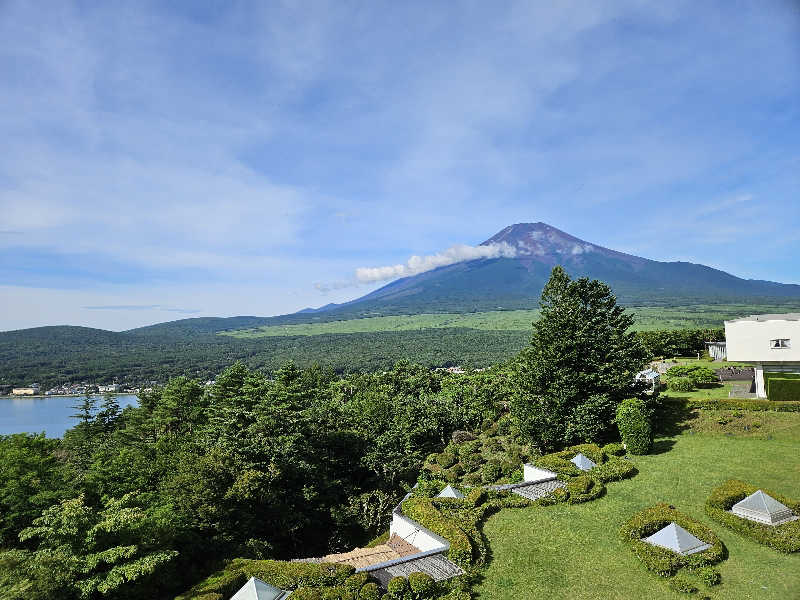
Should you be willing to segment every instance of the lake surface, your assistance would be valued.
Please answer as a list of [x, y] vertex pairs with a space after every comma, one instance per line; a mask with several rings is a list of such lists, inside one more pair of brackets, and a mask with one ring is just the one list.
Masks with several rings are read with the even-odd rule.
[[[70, 416], [77, 412], [74, 406], [82, 401], [83, 397], [59, 397], [51, 396], [47, 397], [24, 398], [26, 397], [0, 398], [0, 435], [29, 432], [36, 433], [46, 432], [47, 437], [61, 437], [66, 430], [74, 426], [78, 421]], [[117, 395], [116, 399], [121, 408], [138, 404], [138, 398], [134, 395]]]

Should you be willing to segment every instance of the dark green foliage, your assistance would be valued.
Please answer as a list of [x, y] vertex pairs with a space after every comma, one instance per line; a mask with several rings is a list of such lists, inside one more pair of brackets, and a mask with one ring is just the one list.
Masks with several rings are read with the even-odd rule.
[[633, 317], [616, 304], [616, 299], [604, 283], [583, 278], [572, 281], [563, 269], [556, 267], [542, 293], [540, 320], [534, 323], [531, 343], [517, 358], [515, 376], [518, 384], [512, 402], [512, 413], [523, 435], [544, 448], [597, 439], [608, 434], [613, 423], [617, 405], [622, 399], [636, 394], [641, 386], [634, 382], [635, 374], [646, 364], [648, 355], [638, 338], [629, 330], [633, 323]]
[[623, 442], [630, 453], [636, 455], [643, 455], [649, 453], [652, 443], [652, 435], [648, 409], [642, 401], [637, 399], [627, 399], [622, 401], [617, 410], [616, 419], [618, 429]]
[[481, 473], [481, 477], [483, 482], [487, 484], [493, 483], [499, 479], [502, 473], [500, 465], [492, 463], [488, 463], [482, 466]]
[[771, 377], [767, 379], [767, 388], [766, 392], [770, 401], [800, 401], [800, 379], [784, 377]]
[[[621, 538], [628, 544], [635, 555], [640, 559], [647, 569], [665, 577], [671, 577], [684, 568], [692, 570], [718, 563], [726, 557], [726, 550], [722, 542], [708, 527], [664, 503], [660, 503], [637, 513], [624, 523], [620, 531]], [[701, 552], [685, 556], [673, 552], [664, 548], [656, 547], [641, 541], [641, 539], [650, 536], [673, 521], [706, 543], [711, 544], [711, 548]]]
[[358, 598], [361, 600], [380, 600], [380, 589], [376, 583], [371, 582], [364, 585], [360, 590]]
[[191, 600], [204, 594], [220, 594], [225, 598], [229, 598], [251, 577], [256, 577], [272, 585], [283, 589], [336, 587], [343, 586], [348, 578], [354, 574], [355, 568], [349, 565], [331, 564], [297, 563], [268, 560], [256, 560], [236, 559], [227, 564], [225, 568], [209, 576], [185, 593], [178, 596], [175, 600]]
[[452, 466], [456, 463], [457, 459], [454, 455], [448, 452], [445, 452], [437, 455], [436, 461], [442, 468], [446, 469]]
[[767, 525], [748, 520], [728, 512], [734, 504], [760, 489], [793, 510], [796, 514], [800, 514], [800, 502], [773, 492], [739, 480], [730, 480], [714, 489], [705, 504], [705, 510], [709, 517], [744, 536], [748, 537], [757, 542], [779, 551], [788, 553], [800, 551], [800, 521], [794, 521], [776, 526]]
[[566, 477], [574, 477], [584, 475], [584, 471], [577, 468], [571, 461], [579, 452], [582, 453], [598, 465], [601, 465], [607, 458], [599, 446], [592, 444], [580, 444], [561, 451], [548, 454], [536, 458], [533, 462], [538, 467], [556, 472], [558, 475]]
[[635, 466], [632, 462], [616, 457], [612, 457], [606, 462], [599, 465], [591, 470], [591, 476], [599, 481], [604, 483], [612, 481], [618, 481], [632, 477], [638, 472]]
[[694, 356], [698, 353], [702, 353], [706, 351], [705, 341], [725, 341], [724, 329], [676, 329], [670, 330], [641, 331], [636, 334], [653, 357], [663, 357]]

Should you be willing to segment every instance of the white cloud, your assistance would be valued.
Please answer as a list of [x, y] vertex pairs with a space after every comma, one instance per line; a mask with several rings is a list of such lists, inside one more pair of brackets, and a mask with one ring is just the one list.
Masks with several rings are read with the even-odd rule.
[[505, 242], [478, 246], [470, 246], [461, 244], [455, 245], [437, 254], [421, 256], [414, 255], [404, 264], [376, 267], [361, 267], [356, 270], [356, 280], [361, 283], [369, 283], [411, 276], [452, 264], [484, 258], [511, 258], [517, 256], [517, 249]]

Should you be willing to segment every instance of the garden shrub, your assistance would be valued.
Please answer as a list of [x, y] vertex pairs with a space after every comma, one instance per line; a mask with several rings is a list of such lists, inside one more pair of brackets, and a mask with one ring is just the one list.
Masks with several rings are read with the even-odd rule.
[[408, 577], [408, 582], [412, 592], [412, 597], [415, 600], [428, 600], [434, 598], [436, 593], [436, 584], [434, 580], [430, 575], [423, 573], [411, 573]]
[[510, 416], [505, 416], [497, 421], [497, 434], [505, 436], [510, 434], [513, 426], [512, 420]]
[[475, 440], [476, 436], [470, 432], [461, 430], [457, 430], [452, 433], [451, 439], [454, 444], [461, 444]]
[[456, 463], [457, 459], [455, 455], [447, 452], [439, 453], [436, 458], [436, 462], [444, 469], [450, 468], [452, 466]]
[[357, 573], [347, 578], [344, 583], [344, 588], [358, 592], [368, 581], [369, 577], [367, 573], [361, 572], [362, 573]]
[[495, 453], [502, 452], [504, 449], [499, 439], [495, 438], [490, 438], [484, 442], [483, 447], [484, 451], [490, 453]]
[[582, 453], [594, 462], [599, 465], [605, 461], [606, 457], [601, 448], [594, 444], [580, 444], [558, 452], [544, 455], [535, 459], [534, 462], [535, 466], [553, 471], [560, 475], [571, 477], [583, 475], [585, 472], [577, 468], [570, 460], [578, 453]]
[[767, 381], [767, 388], [766, 392], [770, 401], [796, 401], [800, 400], [800, 380], [791, 378], [779, 377], [770, 377]]
[[760, 399], [713, 399], [709, 398], [703, 399], [699, 398], [683, 399], [666, 397], [661, 400], [664, 403], [684, 409], [692, 409], [697, 408], [711, 410], [720, 410], [735, 409], [751, 411], [799, 412], [800, 412], [800, 402], [785, 402]]
[[439, 494], [446, 485], [447, 485], [445, 481], [438, 479], [429, 479], [427, 480], [420, 480], [411, 492], [414, 497], [421, 497], [432, 498]]
[[627, 460], [615, 457], [602, 464], [595, 467], [591, 470], [591, 476], [601, 482], [606, 483], [612, 481], [618, 481], [632, 477], [638, 472], [634, 464]]
[[616, 421], [623, 442], [630, 453], [636, 455], [647, 454], [651, 448], [652, 440], [651, 426], [646, 405], [639, 399], [626, 399], [621, 402], [617, 410]]
[[709, 587], [717, 586], [721, 581], [721, 574], [715, 569], [711, 567], [703, 567], [697, 571], [697, 574], [703, 582], [703, 583]]
[[691, 392], [695, 387], [694, 383], [692, 379], [688, 377], [674, 377], [667, 380], [667, 385], [668, 389], [672, 391], [683, 392]]
[[479, 454], [470, 454], [461, 457], [461, 463], [466, 471], [473, 471], [477, 469], [480, 465], [484, 463], [484, 458]]
[[694, 387], [706, 385], [719, 382], [719, 378], [714, 370], [708, 367], [694, 364], [696, 365], [676, 365], [667, 370], [665, 376], [670, 380], [688, 378]]
[[448, 519], [436, 508], [431, 500], [422, 498], [410, 498], [403, 503], [402, 509], [404, 514], [445, 539], [451, 544], [448, 553], [448, 558], [463, 568], [467, 567], [471, 564], [472, 550], [472, 542], [465, 532], [460, 528], [458, 524]]
[[698, 590], [697, 586], [688, 578], [680, 574], [671, 578], [668, 583], [670, 588], [677, 592], [691, 594], [696, 593]]
[[294, 589], [303, 587], [316, 588], [341, 586], [347, 578], [355, 573], [355, 568], [349, 565], [326, 563], [299, 563], [271, 560], [236, 559], [231, 561], [221, 570], [211, 575], [184, 594], [176, 598], [176, 600], [189, 600], [205, 594], [219, 594], [226, 598], [232, 596], [251, 577], [255, 577], [282, 589]]
[[364, 585], [360, 590], [358, 598], [361, 600], [380, 600], [381, 596], [380, 589], [378, 585], [373, 582], [371, 582]]
[[731, 529], [762, 544], [779, 551], [788, 553], [800, 551], [800, 520], [793, 521], [776, 526], [759, 523], [742, 518], [729, 512], [734, 504], [760, 489], [788, 507], [800, 516], [800, 502], [739, 480], [730, 480], [715, 488], [711, 493], [705, 504], [705, 510], [709, 517]]
[[514, 462], [506, 460], [507, 461], [501, 461], [499, 466], [500, 466], [502, 476], [507, 477], [511, 475], [513, 471], [520, 468], [520, 462]]
[[[637, 513], [624, 523], [620, 531], [621, 538], [630, 545], [632, 551], [642, 562], [646, 568], [664, 577], [670, 577], [683, 568], [694, 570], [720, 562], [726, 556], [726, 550], [721, 540], [708, 527], [664, 503], [660, 503]], [[675, 553], [667, 549], [644, 543], [641, 539], [649, 536], [673, 521], [700, 539], [712, 546], [707, 550], [686, 556]]]
[[576, 504], [590, 501], [595, 499], [602, 495], [605, 489], [602, 483], [587, 475], [583, 475], [575, 478], [570, 478], [566, 483], [566, 489], [569, 495], [567, 501], [571, 504]]
[[481, 484], [481, 474], [476, 471], [471, 473], [467, 473], [463, 478], [464, 483], [468, 485], [477, 485]]
[[459, 459], [462, 461], [468, 456], [474, 454], [479, 453], [481, 449], [481, 445], [480, 441], [476, 441], [466, 442], [457, 447]]
[[403, 599], [409, 587], [407, 578], [400, 576], [391, 579], [387, 586], [388, 593], [392, 598]]
[[625, 448], [622, 443], [613, 442], [606, 445], [602, 447], [603, 452], [608, 456], [624, 456], [626, 452]]
[[466, 499], [469, 504], [474, 507], [480, 506], [482, 504], [487, 500], [487, 491], [481, 488], [477, 488], [472, 490], [467, 494]]
[[481, 473], [482, 483], [489, 484], [493, 483], [499, 479], [502, 473], [501, 467], [497, 464], [493, 463], [486, 463], [482, 468]]

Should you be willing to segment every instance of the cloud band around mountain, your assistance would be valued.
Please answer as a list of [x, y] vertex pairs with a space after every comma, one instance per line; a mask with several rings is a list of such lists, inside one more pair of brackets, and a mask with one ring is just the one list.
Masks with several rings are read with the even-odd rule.
[[495, 244], [472, 246], [457, 244], [437, 254], [421, 256], [414, 255], [404, 264], [399, 264], [391, 266], [367, 267], [356, 268], [356, 280], [360, 283], [371, 283], [415, 275], [441, 267], [457, 263], [484, 258], [512, 258], [517, 256], [517, 249], [506, 242], [501, 242]]

